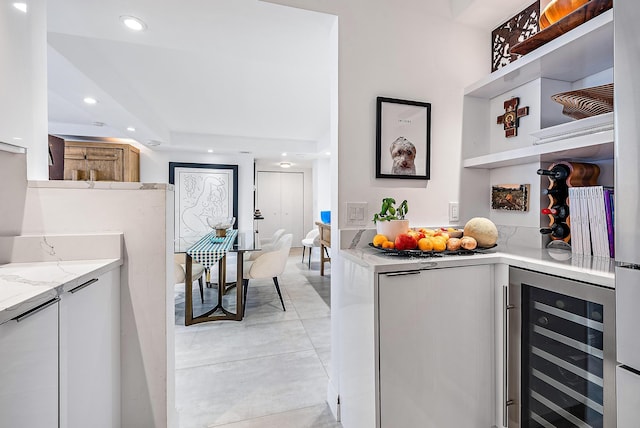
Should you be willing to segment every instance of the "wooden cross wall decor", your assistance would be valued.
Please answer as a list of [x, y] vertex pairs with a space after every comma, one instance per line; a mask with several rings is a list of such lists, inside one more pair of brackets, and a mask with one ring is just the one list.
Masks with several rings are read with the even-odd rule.
[[517, 129], [519, 125], [519, 120], [520, 118], [529, 114], [529, 107], [518, 108], [519, 100], [518, 96], [504, 102], [505, 113], [502, 115], [497, 117], [497, 124], [503, 124], [506, 138], [517, 136]]

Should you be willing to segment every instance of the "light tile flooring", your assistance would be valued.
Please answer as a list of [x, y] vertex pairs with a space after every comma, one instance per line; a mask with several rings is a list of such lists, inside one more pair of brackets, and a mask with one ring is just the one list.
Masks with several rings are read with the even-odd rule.
[[[325, 277], [319, 276], [319, 262], [312, 259], [310, 268], [301, 262], [301, 249], [293, 248], [284, 273], [279, 280], [287, 312], [283, 311], [272, 280], [252, 280], [249, 285], [245, 318], [241, 321], [218, 321], [184, 327], [184, 285], [176, 286], [176, 314], [175, 337], [176, 359], [176, 405], [178, 409], [181, 428], [219, 427], [226, 428], [339, 428], [326, 403], [326, 397], [330, 359], [330, 267], [326, 263]], [[216, 300], [216, 288], [205, 289], [205, 304], [209, 305]], [[198, 314], [200, 302], [198, 287], [194, 285], [194, 313]], [[232, 308], [235, 297], [235, 289], [224, 295]], [[227, 278], [235, 278], [235, 272], [230, 267]]]

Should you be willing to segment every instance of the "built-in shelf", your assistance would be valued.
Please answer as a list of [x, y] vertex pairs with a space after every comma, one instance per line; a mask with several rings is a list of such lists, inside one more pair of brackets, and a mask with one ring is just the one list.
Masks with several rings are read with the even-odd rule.
[[562, 140], [511, 150], [484, 155], [463, 160], [463, 168], [475, 168], [490, 169], [536, 162], [549, 162], [561, 159], [567, 159], [577, 161], [593, 161], [612, 159], [614, 155], [614, 130], [609, 130], [590, 134], [567, 138]]
[[492, 73], [485, 78], [471, 85], [465, 89], [465, 95], [470, 96], [490, 99], [538, 78], [546, 78], [574, 82], [613, 67], [613, 8], [579, 26], [502, 68]]

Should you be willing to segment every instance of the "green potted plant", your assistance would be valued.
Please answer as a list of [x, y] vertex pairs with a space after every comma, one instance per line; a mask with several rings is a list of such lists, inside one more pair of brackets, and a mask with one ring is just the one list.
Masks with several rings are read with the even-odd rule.
[[403, 200], [396, 208], [396, 201], [392, 198], [383, 198], [380, 212], [375, 214], [374, 215], [372, 220], [376, 225], [377, 233], [385, 236], [391, 241], [395, 240], [396, 236], [401, 233], [406, 233], [409, 229], [409, 220], [405, 219], [405, 216], [408, 212], [408, 205], [407, 200]]

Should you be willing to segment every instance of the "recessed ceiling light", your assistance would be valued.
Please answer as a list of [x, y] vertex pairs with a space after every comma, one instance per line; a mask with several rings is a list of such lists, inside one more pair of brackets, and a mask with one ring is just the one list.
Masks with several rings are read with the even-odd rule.
[[14, 7], [24, 13], [28, 12], [27, 11], [27, 4], [23, 2], [16, 2], [12, 4]]
[[284, 152], [283, 151], [282, 156], [286, 157], [288, 155], [286, 154], [288, 153]]
[[98, 102], [95, 98], [89, 97], [85, 97], [83, 101], [87, 104], [94, 105]]
[[330, 156], [331, 154], [332, 153], [328, 151], [324, 153], [326, 154], [324, 155]]
[[130, 126], [126, 128], [127, 130], [127, 131], [131, 132], [135, 132], [136, 130], [136, 128], [132, 126]]
[[213, 153], [213, 149], [208, 149], [207, 152], [209, 153]]
[[283, 168], [290, 168], [292, 164], [289, 162], [280, 162], [280, 167]]
[[94, 121], [96, 122], [93, 122], [91, 123], [95, 126], [102, 127], [106, 124], [104, 122]]
[[152, 146], [158, 146], [162, 143], [160, 141], [154, 140], [149, 140], [147, 143], [147, 145]]
[[13, 137], [13, 140], [19, 141], [22, 140], [22, 137]]
[[138, 18], [131, 16], [126, 16], [126, 15], [120, 17], [121, 22], [128, 28], [134, 31], [142, 31], [146, 30], [147, 26], [143, 21]]

